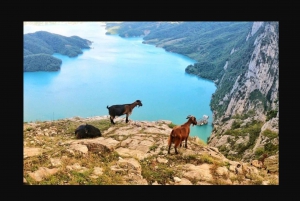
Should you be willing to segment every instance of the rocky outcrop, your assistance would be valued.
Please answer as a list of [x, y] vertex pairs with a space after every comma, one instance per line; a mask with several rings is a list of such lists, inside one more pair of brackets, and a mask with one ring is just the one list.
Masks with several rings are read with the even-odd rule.
[[[223, 106], [223, 102], [227, 101], [229, 102], [224, 114], [219, 117], [214, 116], [214, 130], [208, 142], [209, 145], [218, 147], [229, 155], [232, 155], [236, 154], [235, 149], [237, 140], [241, 140], [247, 145], [247, 140], [244, 136], [243, 139], [235, 137], [228, 140], [226, 133], [227, 130], [233, 129], [232, 124], [234, 122], [242, 127], [254, 121], [263, 123], [261, 131], [255, 140], [255, 145], [244, 151], [242, 158], [244, 160], [249, 161], [255, 157], [254, 155], [258, 148], [263, 148], [267, 140], [263, 141], [264, 136], [262, 134], [266, 128], [274, 132], [278, 133], [278, 115], [267, 120], [267, 111], [279, 111], [279, 42], [278, 22], [255, 22], [246, 39], [247, 40], [252, 37], [256, 37], [253, 44], [254, 48], [249, 61], [247, 64], [247, 72], [238, 76], [230, 92], [226, 94], [219, 104]], [[279, 141], [278, 137], [272, 140], [272, 144], [277, 146]], [[254, 35], [261, 29], [263, 29], [258, 35]], [[219, 85], [223, 85], [221, 80]], [[227, 150], [231, 150], [230, 154]]]
[[[254, 43], [255, 47], [248, 65], [248, 70], [244, 76], [238, 77], [234, 86], [229, 95], [231, 97], [229, 104], [225, 113], [225, 117], [226, 116], [245, 113], [250, 110], [255, 110], [258, 116], [262, 116], [261, 120], [265, 120], [263, 117], [265, 111], [263, 99], [253, 98], [251, 96], [255, 95], [254, 93], [260, 94], [268, 100], [265, 100], [271, 103], [270, 107], [274, 109], [279, 105], [274, 102], [278, 99], [278, 91], [279, 87], [278, 83], [279, 69], [279, 48], [278, 43], [279, 37], [276, 31], [276, 24], [266, 24], [265, 28], [264, 32], [258, 36]], [[241, 94], [245, 94], [242, 97]]]
[[[172, 128], [170, 128], [171, 122], [163, 120], [150, 122], [144, 121], [130, 121], [127, 125], [122, 118], [116, 118], [116, 125], [111, 125], [107, 116], [88, 118], [74, 118], [48, 122], [24, 123], [24, 164], [23, 183], [40, 185], [47, 184], [72, 185], [81, 184], [99, 184], [148, 185], [242, 185], [265, 184], [278, 184], [278, 171], [275, 170], [277, 165], [273, 160], [266, 159], [267, 168], [256, 167], [248, 163], [229, 160], [214, 147], [207, 145], [197, 137], [190, 137], [188, 141], [188, 149], [181, 147], [178, 155], [172, 154], [167, 154], [167, 141]], [[74, 132], [79, 124], [88, 123], [101, 129], [102, 137], [88, 139], [76, 139]]]

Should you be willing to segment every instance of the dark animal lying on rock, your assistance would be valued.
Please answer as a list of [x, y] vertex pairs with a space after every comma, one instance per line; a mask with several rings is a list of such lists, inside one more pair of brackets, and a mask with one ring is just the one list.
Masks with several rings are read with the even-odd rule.
[[189, 115], [185, 118], [189, 120], [184, 124], [180, 126], [175, 126], [172, 130], [169, 137], [168, 144], [169, 148], [168, 150], [168, 154], [170, 154], [170, 152], [171, 144], [174, 143], [175, 151], [176, 154], [178, 154], [177, 149], [178, 146], [182, 147], [182, 141], [185, 141], [185, 148], [187, 148], [187, 140], [189, 136], [190, 130], [190, 125], [197, 125], [197, 122], [196, 117]]
[[140, 100], [136, 100], [136, 101], [130, 104], [113, 105], [109, 107], [107, 105], [107, 109], [109, 110], [109, 112], [111, 124], [115, 124], [113, 120], [116, 116], [121, 116], [125, 114], [126, 114], [126, 123], [128, 123], [128, 118], [130, 114], [131, 116], [132, 110], [133, 112], [134, 107], [139, 106], [137, 107], [142, 106], [142, 104]]
[[81, 125], [75, 130], [75, 134], [77, 139], [85, 138], [89, 138], [100, 137], [101, 135], [101, 133], [99, 129], [91, 125], [85, 124], [87, 125]]

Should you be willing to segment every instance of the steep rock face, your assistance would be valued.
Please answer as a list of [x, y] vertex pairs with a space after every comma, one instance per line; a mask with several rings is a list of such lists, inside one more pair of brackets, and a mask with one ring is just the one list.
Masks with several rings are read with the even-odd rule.
[[[226, 116], [231, 115], [237, 114], [241, 114], [250, 110], [253, 109], [258, 112], [258, 115], [264, 116], [265, 109], [262, 101], [257, 102], [257, 100], [253, 101], [251, 97], [252, 93], [260, 93], [267, 99], [267, 103], [270, 103], [270, 108], [275, 109], [277, 104], [273, 103], [278, 99], [278, 91], [279, 87], [278, 83], [279, 69], [279, 62], [278, 57], [279, 53], [278, 40], [278, 33], [275, 33], [276, 25], [268, 24], [264, 27], [265, 31], [261, 35], [257, 37], [254, 44], [255, 46], [254, 52], [252, 53], [250, 62], [248, 66], [248, 70], [245, 75], [239, 77], [236, 81], [236, 83], [230, 93], [231, 97], [230, 101], [225, 114]], [[245, 94], [245, 98], [243, 100], [238, 92], [241, 91], [241, 93]]]
[[[231, 90], [220, 102], [221, 105], [223, 101], [230, 101], [224, 114], [219, 118], [215, 117], [214, 122], [214, 130], [208, 142], [212, 146], [220, 147], [226, 145], [228, 149], [235, 149], [221, 137], [227, 130], [232, 128], [232, 122], [239, 115], [252, 114], [247, 118], [235, 120], [242, 125], [252, 121], [259, 121], [267, 124], [269, 129], [278, 133], [278, 119], [272, 120], [272, 124], [266, 122], [267, 119], [266, 112], [272, 110], [278, 111], [279, 105], [278, 96], [279, 98], [279, 48], [278, 43], [279, 37], [278, 26], [278, 22], [258, 22], [253, 24], [252, 29], [246, 39], [247, 40], [255, 34], [260, 29], [264, 30], [258, 35], [257, 35], [253, 45], [255, 46], [248, 63], [247, 64], [247, 72], [237, 77], [234, 85]], [[250, 150], [246, 150], [243, 156], [249, 155], [245, 158], [251, 157], [253, 153], [252, 146], [249, 146]], [[260, 146], [258, 142], [260, 140], [256, 140], [255, 148]], [[222, 139], [223, 143], [218, 142]], [[219, 84], [222, 85], [222, 79]], [[262, 128], [260, 132], [264, 132]], [[224, 126], [230, 124], [230, 126]]]

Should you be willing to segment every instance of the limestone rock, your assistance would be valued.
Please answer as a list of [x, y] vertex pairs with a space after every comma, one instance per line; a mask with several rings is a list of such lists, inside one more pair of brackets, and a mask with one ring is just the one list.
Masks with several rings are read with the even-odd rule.
[[59, 170], [58, 168], [48, 169], [50, 168], [42, 167], [38, 167], [40, 168], [36, 171], [31, 173], [29, 173], [29, 176], [35, 180], [36, 181], [41, 181], [46, 177], [50, 176], [58, 172]]

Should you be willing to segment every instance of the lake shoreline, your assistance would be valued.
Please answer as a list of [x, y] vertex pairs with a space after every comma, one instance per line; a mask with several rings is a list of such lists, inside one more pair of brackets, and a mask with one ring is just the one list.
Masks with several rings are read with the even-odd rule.
[[[175, 53], [167, 52], [162, 48], [158, 48], [152, 45], [146, 45], [142, 43], [142, 38], [123, 38], [112, 35], [105, 35], [106, 29], [97, 23], [76, 23], [69, 26], [62, 24], [54, 24], [34, 26], [30, 25], [24, 26], [24, 33], [33, 32], [41, 30], [66, 36], [75, 35], [93, 41], [93, 48], [85, 51], [74, 59], [58, 54], [54, 55], [63, 61], [60, 72], [24, 72], [24, 97], [23, 122], [40, 121], [70, 118], [77, 116], [85, 118], [108, 115], [107, 105], [130, 103], [138, 99], [143, 102], [143, 107], [134, 109], [130, 118], [135, 121], [154, 121], [162, 119], [167, 119], [179, 125], [185, 123], [188, 115], [196, 116], [199, 121], [205, 115], [213, 116], [209, 105], [212, 95], [215, 91], [216, 87], [212, 81], [200, 78], [186, 73], [184, 68], [195, 61], [185, 56]], [[197, 136], [206, 141], [212, 130], [212, 119], [210, 117], [208, 125], [191, 127], [191, 135]]]

